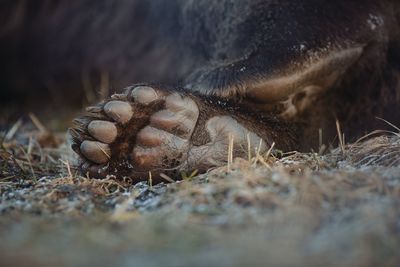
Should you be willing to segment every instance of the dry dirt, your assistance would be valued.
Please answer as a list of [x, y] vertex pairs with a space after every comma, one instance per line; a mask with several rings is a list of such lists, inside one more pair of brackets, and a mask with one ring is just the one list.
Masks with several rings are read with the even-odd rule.
[[282, 155], [279, 151], [249, 159], [235, 159], [231, 165], [211, 170], [206, 175], [182, 174], [183, 181], [153, 185], [146, 182], [133, 185], [128, 181], [96, 180], [80, 176], [75, 167], [76, 159], [68, 147], [63, 126], [57, 131], [47, 130], [54, 127], [42, 124], [32, 113], [30, 118], [5, 123], [0, 134], [0, 266], [226, 266], [400, 266], [400, 135], [397, 128], [393, 133], [375, 134], [357, 142], [329, 150], [325, 153], [290, 153]]

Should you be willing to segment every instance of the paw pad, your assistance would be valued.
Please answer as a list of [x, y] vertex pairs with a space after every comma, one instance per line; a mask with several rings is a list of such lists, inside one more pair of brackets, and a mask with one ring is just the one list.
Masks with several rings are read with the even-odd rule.
[[127, 123], [132, 117], [133, 113], [131, 105], [129, 103], [122, 101], [111, 101], [104, 105], [104, 112], [111, 118], [115, 121], [120, 123], [123, 124]]
[[103, 164], [108, 162], [111, 157], [111, 151], [108, 145], [100, 142], [86, 140], [81, 143], [80, 148], [81, 152], [86, 158], [95, 163], [99, 164]]
[[114, 142], [118, 134], [117, 129], [117, 128], [114, 123], [108, 121], [94, 120], [89, 123], [88, 127], [88, 131], [90, 135], [99, 141], [104, 142], [102, 143], [110, 144]]
[[157, 93], [152, 87], [146, 86], [138, 86], [133, 89], [131, 93], [131, 97], [137, 102], [141, 104], [145, 104], [146, 105], [158, 99], [159, 97]]

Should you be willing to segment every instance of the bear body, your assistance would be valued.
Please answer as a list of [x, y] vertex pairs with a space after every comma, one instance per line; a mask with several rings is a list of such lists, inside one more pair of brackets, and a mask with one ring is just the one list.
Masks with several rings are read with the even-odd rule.
[[[176, 103], [167, 94], [176, 92], [182, 95], [187, 111], [198, 115], [194, 122], [209, 133], [203, 137], [200, 130], [192, 129], [188, 143], [204, 144], [213, 140], [214, 122], [221, 121], [231, 133], [245, 128], [268, 143], [272, 140], [288, 149], [317, 147], [322, 130], [325, 143], [331, 142], [336, 134], [336, 120], [342, 122], [345, 135], [354, 139], [382, 125], [374, 117], [380, 116], [395, 124], [400, 122], [400, 3], [395, 0], [374, 1], [370, 0], [338, 1], [322, 0], [242, 0], [238, 1], [182, 0], [123, 1], [86, 0], [69, 3], [50, 0], [38, 5], [25, 1], [2, 1], [2, 12], [7, 23], [0, 29], [1, 70], [3, 74], [1, 100], [23, 102], [36, 97], [36, 102], [64, 101], [68, 98], [75, 103], [81, 101], [86, 83], [106, 79], [112, 88], [120, 88], [132, 83], [147, 82], [148, 90], [131, 88], [127, 90], [148, 105], [147, 98], [153, 93], [159, 97], [152, 100]], [[84, 145], [86, 138], [93, 139], [106, 124], [89, 127], [93, 118], [87, 115], [74, 136], [78, 153], [91, 164], [106, 161], [101, 152], [98, 158], [90, 145]], [[100, 108], [104, 113], [130, 109], [127, 105], [135, 105], [127, 95], [116, 103], [111, 101]], [[125, 160], [140, 166], [138, 158], [111, 146], [106, 146], [115, 162]], [[129, 135], [131, 139], [139, 138], [141, 126], [132, 126], [132, 135], [115, 129], [117, 137]], [[156, 108], [149, 108], [148, 120], [152, 121], [150, 112], [161, 112]], [[219, 116], [207, 118], [205, 111]], [[166, 109], [176, 115], [178, 111]], [[130, 112], [122, 114], [131, 118]]]

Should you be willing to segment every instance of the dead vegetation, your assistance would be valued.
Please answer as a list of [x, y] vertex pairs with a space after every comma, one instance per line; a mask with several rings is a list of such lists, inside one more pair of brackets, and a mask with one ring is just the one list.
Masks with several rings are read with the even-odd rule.
[[145, 182], [133, 185], [129, 181], [97, 180], [80, 176], [74, 167], [76, 159], [68, 147], [64, 132], [55, 133], [47, 129], [36, 116], [30, 115], [28, 120], [20, 120], [10, 125], [1, 133], [0, 168], [0, 266], [94, 266], [244, 266], [400, 266], [400, 137], [397, 129], [392, 133], [377, 132], [351, 144], [346, 144], [342, 138], [339, 147], [325, 154], [292, 152], [284, 155], [272, 148], [264, 155], [256, 153], [246, 160], [229, 158], [227, 166], [211, 170], [205, 174], [182, 174], [183, 180], [176, 183], [152, 185]]

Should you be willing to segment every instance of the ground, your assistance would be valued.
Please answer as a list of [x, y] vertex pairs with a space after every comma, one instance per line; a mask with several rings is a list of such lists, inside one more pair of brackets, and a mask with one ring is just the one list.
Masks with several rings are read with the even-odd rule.
[[235, 159], [226, 166], [210, 170], [207, 174], [182, 173], [182, 182], [168, 183], [169, 177], [165, 177], [165, 183], [154, 185], [150, 181], [132, 185], [129, 180], [91, 179], [80, 175], [75, 166], [77, 158], [70, 149], [66, 136], [66, 127], [58, 121], [49, 121], [33, 114], [19, 119], [2, 118], [0, 160], [0, 266], [110, 266], [400, 266], [400, 131], [394, 126], [391, 133], [376, 132], [348, 145], [341, 137], [338, 147], [321, 147], [321, 151], [309, 153], [285, 153], [272, 149], [264, 154], [255, 153], [251, 159]]

